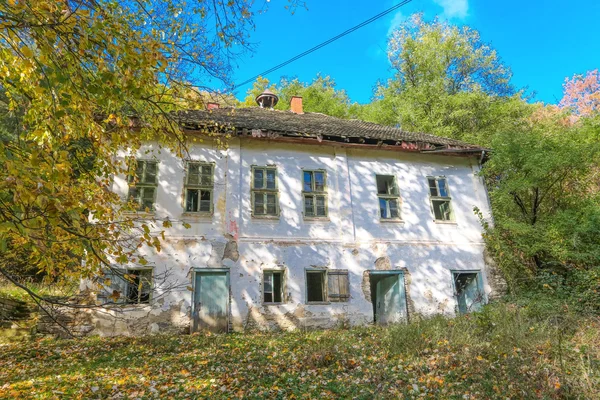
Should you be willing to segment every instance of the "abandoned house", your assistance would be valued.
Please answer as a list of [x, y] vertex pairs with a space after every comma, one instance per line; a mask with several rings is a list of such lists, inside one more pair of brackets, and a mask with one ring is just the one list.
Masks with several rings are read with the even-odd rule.
[[[480, 308], [493, 292], [493, 271], [485, 258], [481, 222], [473, 209], [479, 209], [485, 219], [491, 218], [487, 191], [479, 172], [485, 149], [458, 141], [355, 120], [344, 120], [317, 113], [303, 113], [301, 97], [293, 97], [290, 112], [271, 109], [278, 98], [267, 91], [257, 98], [260, 107], [235, 109], [211, 104], [207, 110], [195, 110], [181, 114], [181, 123], [191, 136], [213, 121], [231, 136], [224, 147], [207, 138], [191, 143], [187, 160], [147, 142], [136, 155], [138, 181], [134, 184], [125, 176], [115, 177], [114, 190], [125, 198], [132, 197], [140, 203], [140, 216], [147, 216], [147, 211], [158, 220], [170, 219], [174, 225], [168, 229], [160, 252], [147, 251], [147, 267], [121, 267], [133, 280], [111, 279], [111, 289], [121, 292], [120, 304], [93, 318], [92, 333], [104, 335], [196, 330], [229, 331], [333, 327], [403, 322], [420, 315], [465, 313]], [[109, 298], [106, 290], [98, 295], [101, 300]], [[120, 318], [107, 317], [117, 312]]]

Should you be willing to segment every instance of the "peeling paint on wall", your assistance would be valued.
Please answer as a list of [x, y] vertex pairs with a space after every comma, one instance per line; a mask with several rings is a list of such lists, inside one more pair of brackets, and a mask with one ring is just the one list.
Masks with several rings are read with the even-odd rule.
[[[163, 293], [161, 284], [156, 286], [161, 301], [154, 304], [124, 309], [121, 320], [113, 325], [102, 319], [94, 331], [145, 333], [166, 331], [168, 322], [177, 331], [189, 326], [193, 293], [185, 288], [193, 286], [193, 271], [202, 268], [216, 268], [229, 270], [230, 325], [232, 330], [261, 329], [303, 329], [372, 323], [373, 317], [370, 288], [370, 272], [403, 269], [409, 316], [439, 312], [452, 314], [454, 301], [450, 270], [481, 270], [487, 273], [486, 291], [498, 288], [490, 259], [484, 256], [480, 222], [472, 211], [474, 205], [488, 213], [488, 204], [480, 204], [474, 185], [481, 185], [468, 161], [460, 158], [358, 150], [335, 152], [328, 146], [283, 145], [236, 140], [225, 150], [217, 150], [209, 145], [192, 145], [189, 150], [191, 158], [214, 163], [214, 216], [194, 218], [183, 215], [181, 200], [184, 167], [181, 160], [164, 149], [155, 155], [160, 161], [156, 219], [186, 220], [192, 228], [184, 229], [176, 223], [166, 231], [167, 240], [160, 254], [147, 253], [146, 257], [155, 270], [155, 276], [166, 273], [182, 288]], [[253, 218], [250, 211], [250, 178], [252, 165], [277, 165], [279, 187], [280, 217], [272, 220]], [[339, 269], [348, 270], [350, 297], [348, 302], [317, 304], [306, 304], [306, 268]], [[302, 214], [301, 168], [325, 170], [327, 174], [329, 219], [321, 221], [305, 221]], [[426, 181], [427, 175], [446, 175], [453, 195], [456, 224], [435, 224], [432, 220]], [[404, 224], [380, 222], [374, 174], [395, 175], [402, 194], [401, 211]], [[285, 272], [284, 304], [264, 306], [261, 300], [264, 268], [282, 268]], [[127, 193], [127, 179], [119, 176], [115, 181], [115, 191], [124, 197]], [[139, 152], [153, 151], [152, 146], [145, 146]]]

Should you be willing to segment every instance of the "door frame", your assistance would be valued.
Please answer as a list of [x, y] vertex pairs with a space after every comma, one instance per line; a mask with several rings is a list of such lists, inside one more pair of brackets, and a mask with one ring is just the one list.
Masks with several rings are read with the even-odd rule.
[[193, 276], [192, 282], [191, 303], [191, 315], [190, 313], [191, 321], [191, 326], [190, 332], [193, 333], [198, 331], [197, 327], [193, 326], [195, 325], [194, 317], [195, 313], [195, 298], [196, 288], [197, 274], [208, 273], [225, 273], [226, 280], [226, 284], [228, 289], [228, 293], [226, 305], [227, 321], [227, 333], [229, 332], [231, 301], [230, 273], [230, 269], [226, 268], [205, 268], [198, 267], [192, 268]]
[[450, 273], [452, 286], [452, 296], [454, 300], [455, 310], [455, 314], [458, 315], [460, 314], [459, 309], [459, 305], [455, 280], [455, 273], [462, 274], [473, 273], [477, 275], [477, 283], [478, 287], [482, 292], [483, 297], [483, 301], [482, 305], [488, 304], [488, 299], [487, 294], [485, 290], [485, 282], [486, 282], [483, 269], [469, 269], [465, 270], [457, 269], [450, 269]]
[[[406, 323], [410, 323], [410, 316], [408, 304], [408, 299], [405, 276], [406, 275], [404, 270], [369, 270], [369, 275], [402, 275], [402, 283], [404, 287], [404, 296], [406, 311]], [[376, 309], [375, 304], [373, 301], [373, 293], [371, 293], [371, 302], [373, 306], [373, 323], [377, 324], [376, 323]], [[370, 276], [369, 277], [369, 287], [371, 287]]]

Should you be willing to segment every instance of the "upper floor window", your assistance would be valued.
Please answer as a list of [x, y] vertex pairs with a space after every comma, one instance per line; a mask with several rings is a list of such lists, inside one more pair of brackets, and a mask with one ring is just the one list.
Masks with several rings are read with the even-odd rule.
[[304, 211], [304, 217], [327, 217], [327, 198], [325, 190], [326, 190], [326, 172], [321, 170], [305, 170], [303, 173], [303, 189]]
[[214, 169], [212, 164], [201, 162], [195, 162], [189, 161], [186, 166], [185, 195], [185, 211], [193, 213], [211, 213], [213, 208], [213, 191], [214, 185], [213, 181]]
[[445, 177], [427, 177], [428, 181], [431, 205], [434, 215], [436, 221], [452, 221], [453, 217], [451, 205], [451, 198], [449, 194], [447, 181]]
[[153, 211], [155, 202], [158, 184], [158, 162], [150, 160], [137, 160], [136, 165], [135, 173], [129, 175], [128, 179], [129, 185], [129, 189], [128, 198], [133, 199], [138, 205], [138, 211]]
[[252, 204], [252, 216], [275, 216], [279, 215], [278, 185], [277, 182], [277, 169], [273, 166], [261, 167], [253, 166], [252, 169], [251, 200]]
[[399, 204], [399, 192], [395, 176], [389, 175], [376, 175], [376, 181], [380, 212], [380, 217], [382, 220], [395, 219], [400, 219]]

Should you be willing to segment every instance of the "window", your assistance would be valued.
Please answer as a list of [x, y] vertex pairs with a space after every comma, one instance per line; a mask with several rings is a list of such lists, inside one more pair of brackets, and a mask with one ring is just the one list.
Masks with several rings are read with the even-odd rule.
[[303, 173], [303, 188], [304, 210], [304, 217], [327, 217], [327, 199], [325, 191], [326, 183], [326, 172], [319, 170], [313, 171], [305, 170]]
[[349, 283], [347, 270], [306, 270], [306, 283], [307, 303], [316, 303], [328, 301], [333, 302], [344, 302], [349, 300]]
[[307, 271], [306, 275], [307, 289], [307, 302], [325, 302], [325, 283], [326, 271]]
[[135, 173], [129, 175], [128, 179], [129, 183], [129, 191], [128, 198], [134, 200], [138, 205], [137, 211], [152, 211], [154, 208], [158, 183], [158, 162], [145, 160], [137, 160]]
[[445, 177], [428, 177], [428, 182], [430, 195], [431, 205], [434, 215], [436, 221], [453, 221], [453, 216], [451, 206], [451, 199], [449, 195], [447, 182]]
[[143, 269], [116, 269], [105, 272], [103, 285], [104, 289], [98, 296], [98, 300], [104, 303], [133, 304], [140, 304], [149, 303], [152, 290], [152, 279], [153, 271], [150, 267]]
[[479, 271], [471, 272], [453, 272], [453, 282], [456, 301], [457, 299], [458, 312], [461, 314], [465, 314], [474, 311], [478, 311], [485, 303], [485, 295], [481, 275]]
[[252, 167], [252, 189], [251, 193], [252, 201], [252, 216], [277, 216], [279, 212], [278, 195], [276, 171], [276, 167]]
[[396, 182], [395, 176], [387, 175], [377, 175], [376, 178], [378, 198], [379, 198], [380, 218], [383, 220], [400, 219], [399, 208], [399, 191]]
[[334, 302], [344, 302], [349, 300], [349, 286], [348, 271], [344, 270], [330, 270], [327, 275], [328, 287], [328, 295], [329, 301]]
[[284, 271], [264, 271], [263, 276], [263, 303], [282, 303], [284, 297], [283, 293], [284, 293], [283, 287], [284, 287]]
[[198, 162], [188, 162], [186, 166], [185, 199], [185, 211], [192, 213], [211, 213], [213, 208], [213, 164]]

